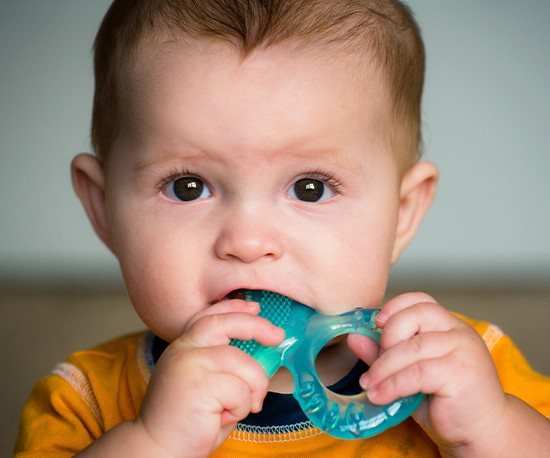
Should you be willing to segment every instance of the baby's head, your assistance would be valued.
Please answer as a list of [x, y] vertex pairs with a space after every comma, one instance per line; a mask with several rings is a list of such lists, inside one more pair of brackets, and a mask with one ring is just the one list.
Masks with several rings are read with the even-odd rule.
[[[393, 152], [399, 155], [405, 169], [419, 158], [421, 139], [421, 98], [423, 86], [425, 60], [423, 44], [419, 29], [408, 7], [397, 0], [282, 0], [178, 1], [162, 0], [155, 2], [135, 0], [116, 0], [104, 19], [94, 44], [95, 90], [92, 124], [92, 145], [100, 159], [107, 159], [127, 114], [129, 100], [134, 94], [132, 84], [143, 70], [140, 66], [145, 55], [154, 60], [157, 52], [173, 44], [172, 53], [180, 46], [180, 50], [200, 50], [192, 44], [225, 44], [235, 52], [235, 58], [244, 63], [250, 57], [266, 50], [299, 58], [299, 52], [326, 59], [329, 63], [336, 59], [347, 63], [349, 76], [357, 83], [356, 93], [357, 103], [368, 103], [361, 84], [368, 83], [376, 72], [386, 88], [391, 109], [390, 125], [386, 126]], [[158, 67], [147, 70], [160, 72]]]
[[148, 327], [168, 341], [181, 334], [191, 316], [240, 288], [275, 290], [326, 313], [338, 313], [360, 306], [376, 306], [383, 297], [390, 267], [413, 236], [433, 196], [438, 172], [431, 163], [418, 163], [420, 144], [420, 106], [424, 68], [424, 53], [419, 31], [408, 9], [399, 2], [302, 0], [254, 1], [250, 0], [156, 1], [115, 1], [104, 19], [95, 42], [95, 93], [92, 124], [92, 142], [98, 158], [80, 154], [73, 162], [73, 184], [98, 235], [117, 256], [132, 303]]

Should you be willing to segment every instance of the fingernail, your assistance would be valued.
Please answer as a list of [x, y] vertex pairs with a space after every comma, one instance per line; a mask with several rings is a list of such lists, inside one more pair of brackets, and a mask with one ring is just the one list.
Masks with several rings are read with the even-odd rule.
[[368, 399], [371, 401], [371, 402], [375, 400], [378, 395], [378, 390], [375, 388], [371, 388], [366, 391]]
[[388, 317], [387, 313], [381, 312], [381, 314], [380, 312], [376, 318], [377, 325], [378, 324], [384, 324], [387, 322], [388, 318]]
[[370, 377], [369, 379], [368, 374], [365, 374], [361, 376], [359, 380], [360, 385], [364, 391], [368, 389], [371, 382]]

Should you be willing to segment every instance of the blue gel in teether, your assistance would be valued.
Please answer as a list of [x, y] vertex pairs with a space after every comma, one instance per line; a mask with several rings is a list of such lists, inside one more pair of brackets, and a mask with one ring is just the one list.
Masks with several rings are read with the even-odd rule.
[[260, 303], [260, 315], [285, 330], [285, 339], [278, 347], [266, 347], [253, 340], [247, 341], [232, 339], [231, 344], [241, 349], [255, 358], [262, 366], [269, 378], [282, 366], [287, 367], [294, 379], [294, 395], [304, 412], [313, 424], [328, 434], [343, 439], [355, 439], [372, 437], [404, 421], [417, 409], [425, 395], [421, 393], [399, 399], [387, 405], [374, 405], [369, 402], [365, 393], [349, 396], [337, 394], [327, 389], [319, 379], [315, 366], [316, 357], [325, 345], [334, 338], [343, 334], [358, 333], [369, 337], [378, 343], [381, 331], [374, 322], [379, 309], [359, 309], [339, 315], [332, 316], [321, 314], [303, 304], [273, 292], [256, 290], [244, 292], [244, 299]]

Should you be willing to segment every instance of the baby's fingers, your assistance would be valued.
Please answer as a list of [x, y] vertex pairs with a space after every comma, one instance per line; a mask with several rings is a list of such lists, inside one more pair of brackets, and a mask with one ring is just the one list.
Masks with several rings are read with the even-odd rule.
[[383, 327], [389, 318], [399, 312], [420, 303], [434, 303], [438, 302], [434, 298], [427, 294], [422, 292], [410, 292], [406, 293], [403, 293], [389, 300], [382, 308], [380, 313], [375, 320], [379, 327]]
[[[244, 411], [251, 411], [258, 412], [261, 408], [269, 382], [263, 369], [253, 358], [235, 347], [227, 345], [221, 345], [210, 347], [195, 347], [181, 348], [170, 346], [166, 349], [156, 365], [154, 375], [151, 379], [148, 391], [165, 394], [172, 393], [177, 394], [180, 386], [192, 387], [194, 395], [184, 396], [188, 403], [202, 408], [207, 406], [206, 411], [212, 414], [220, 415], [225, 410], [238, 416], [237, 408], [231, 403], [235, 402], [235, 396], [242, 401]], [[227, 377], [239, 379], [242, 383], [237, 387], [234, 382], [231, 389], [235, 389], [237, 394], [232, 393], [231, 398], [226, 398], [219, 393], [231, 388], [225, 386], [223, 380]], [[177, 410], [179, 406], [175, 405], [169, 407]]]
[[[195, 349], [199, 353], [208, 353], [208, 358], [204, 359], [202, 364], [205, 369], [214, 374], [226, 374], [231, 376], [235, 376], [247, 384], [247, 389], [251, 394], [251, 405], [248, 411], [258, 412], [261, 410], [264, 398], [267, 392], [269, 381], [262, 367], [254, 361], [252, 357], [235, 347], [225, 345], [213, 348]], [[229, 398], [220, 397], [224, 402]], [[237, 409], [237, 407], [232, 407], [232, 409]]]
[[251, 340], [253, 339], [266, 346], [272, 346], [281, 343], [284, 337], [284, 331], [265, 319], [254, 314], [242, 313], [229, 313], [213, 314], [204, 316], [194, 323], [189, 330], [178, 339], [180, 344], [189, 345], [195, 347], [203, 347], [221, 345], [227, 345], [231, 339]]
[[467, 326], [437, 303], [429, 302], [422, 302], [401, 310], [388, 318], [381, 336], [381, 346], [384, 351], [399, 343], [407, 340], [420, 333], [426, 333], [436, 331], [448, 331], [456, 328], [463, 329]]
[[212, 409], [222, 417], [220, 419], [222, 427], [228, 424], [236, 423], [247, 416], [254, 407], [254, 401], [253, 396], [246, 382], [240, 377], [230, 374], [216, 374], [216, 377], [205, 377], [205, 387], [211, 394]]
[[376, 404], [387, 404], [392, 402], [399, 398], [413, 395], [420, 392], [428, 394], [441, 393], [448, 379], [444, 377], [445, 368], [454, 365], [454, 354], [450, 353], [441, 357], [432, 359], [426, 359], [416, 362], [393, 374], [367, 390], [367, 395], [370, 401]]
[[230, 313], [237, 313], [258, 314], [260, 307], [258, 302], [248, 301], [241, 299], [233, 299], [231, 300], [227, 300], [216, 303], [202, 310], [189, 319], [187, 326], [188, 329], [199, 320], [206, 316]]
[[456, 347], [456, 342], [459, 337], [457, 332], [452, 331], [447, 332], [433, 332], [417, 335], [408, 340], [398, 343], [380, 356], [371, 366], [368, 372], [362, 376], [360, 382], [362, 387], [366, 390], [376, 385], [395, 374], [420, 361], [426, 359], [430, 359], [439, 358], [453, 351]]

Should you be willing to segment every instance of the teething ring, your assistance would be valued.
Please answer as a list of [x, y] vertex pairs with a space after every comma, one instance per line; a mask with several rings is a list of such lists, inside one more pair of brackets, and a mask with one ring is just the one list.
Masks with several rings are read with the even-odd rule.
[[289, 369], [294, 379], [294, 395], [306, 415], [313, 424], [330, 435], [343, 439], [354, 439], [371, 437], [401, 423], [415, 411], [424, 398], [424, 394], [420, 393], [400, 399], [386, 405], [376, 405], [369, 402], [365, 392], [355, 395], [341, 395], [328, 390], [320, 380], [315, 365], [316, 357], [329, 341], [344, 334], [357, 333], [364, 335], [379, 343], [381, 330], [374, 324], [379, 309], [359, 309], [339, 315], [332, 316], [321, 314], [312, 309], [289, 298], [267, 291], [248, 291], [245, 296], [247, 300], [252, 300], [260, 303], [260, 314], [285, 330], [286, 338], [278, 347], [265, 347], [256, 343], [236, 340], [231, 343], [252, 355], [262, 366], [270, 378], [282, 365]]

